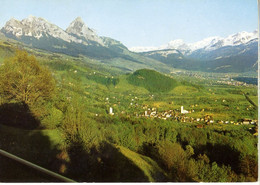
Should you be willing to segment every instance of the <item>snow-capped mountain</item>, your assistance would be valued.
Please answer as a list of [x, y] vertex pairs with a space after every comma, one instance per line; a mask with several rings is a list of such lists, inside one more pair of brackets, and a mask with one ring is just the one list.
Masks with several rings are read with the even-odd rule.
[[87, 26], [80, 17], [77, 17], [69, 26], [66, 30], [67, 33], [85, 41], [88, 43], [88, 41], [93, 41], [98, 43], [102, 45], [104, 45], [104, 44], [101, 38], [96, 34], [94, 30], [93, 30], [88, 27]]
[[251, 70], [255, 70], [257, 65], [255, 65], [257, 61], [258, 51], [258, 31], [251, 32], [253, 33], [243, 32], [233, 34], [225, 38], [219, 37], [210, 37], [194, 43], [190, 43], [186, 44], [183, 40], [175, 40], [171, 41], [167, 44], [157, 47], [153, 47], [141, 48], [143, 47], [130, 48], [130, 50], [137, 52], [147, 57], [153, 58], [173, 67], [178, 68], [182, 68], [190, 70], [217, 71], [215, 72], [239, 72]]
[[9, 40], [9, 38], [11, 43], [14, 40], [20, 42], [22, 47], [28, 47], [32, 49], [41, 49], [49, 52], [60, 53], [76, 57], [83, 56], [96, 59], [98, 61], [102, 61], [102, 65], [115, 66], [121, 70], [130, 71], [142, 68], [151, 68], [159, 70], [168, 70], [168, 66], [158, 61], [132, 53], [120, 41], [107, 37], [99, 37], [94, 30], [90, 28], [84, 23], [80, 17], [77, 18], [69, 24], [68, 28], [65, 30], [53, 24], [42, 18], [31, 16], [20, 21], [13, 18], [6, 22], [5, 26], [0, 31], [0, 39]]
[[219, 46], [219, 47], [221, 46], [217, 44], [220, 43], [221, 43], [222, 38], [220, 37], [214, 36], [216, 37], [212, 37], [206, 38], [200, 41], [194, 43], [190, 43], [189, 42], [188, 47], [191, 52], [201, 49], [204, 49], [209, 50]]
[[243, 31], [245, 32], [241, 32], [234, 34], [228, 36], [228, 37], [224, 38], [216, 36], [212, 37], [206, 38], [200, 41], [192, 43], [185, 43], [183, 40], [179, 39], [171, 41], [168, 43], [164, 45], [157, 47], [135, 47], [129, 48], [130, 51], [137, 52], [145, 52], [158, 50], [175, 49], [176, 49], [186, 54], [190, 54], [194, 51], [202, 49], [209, 51], [215, 50], [226, 46], [237, 46], [242, 44], [246, 44], [252, 42], [254, 42], [258, 40], [258, 32], [256, 31], [250, 33]]
[[5, 26], [1, 30], [1, 32], [8, 36], [18, 40], [22, 40], [30, 38], [30, 41], [33, 37], [34, 39], [43, 40], [46, 36], [49, 40], [51, 37], [70, 43], [74, 43], [88, 45], [99, 45], [104, 46], [103, 40], [96, 34], [94, 30], [90, 29], [82, 20], [80, 17], [77, 17], [69, 26], [66, 30], [64, 30], [56, 25], [49, 22], [43, 18], [39, 17], [31, 16], [30, 16], [20, 21], [13, 18], [6, 22]]
[[[49, 22], [43, 18], [30, 15], [30, 16], [20, 21], [13, 18], [10, 19], [0, 31], [2, 33], [7, 37], [23, 42], [37, 48], [42, 49], [58, 52], [62, 52], [65, 53], [65, 50], [70, 50], [69, 53], [73, 53], [77, 54], [82, 53], [95, 53], [95, 51], [97, 55], [97, 50], [102, 50], [103, 52], [111, 46], [111, 44], [106, 44], [110, 39], [110, 42], [117, 42], [111, 38], [99, 37], [95, 31], [87, 26], [79, 16], [73, 21], [70, 24], [66, 30], [64, 30], [56, 25]], [[87, 46], [89, 51], [85, 51]], [[114, 43], [112, 47], [116, 47]], [[123, 47], [122, 43], [119, 47]], [[102, 49], [100, 48], [105, 47]]]
[[177, 40], [170, 41], [166, 46], [166, 49], [176, 49], [180, 51], [186, 51], [190, 50], [189, 46], [182, 40], [181, 39], [177, 39]]
[[14, 39], [24, 43], [34, 48], [42, 49], [47, 50], [52, 52], [63, 53], [74, 56], [84, 55], [86, 56], [100, 58], [108, 58], [119, 57], [123, 55], [121, 50], [128, 50], [124, 45], [113, 39], [106, 37], [100, 37], [91, 29], [84, 23], [80, 17], [76, 18], [69, 26], [66, 30], [64, 30], [56, 25], [51, 23], [41, 17], [30, 16], [20, 21], [13, 18], [6, 22], [5, 26], [0, 30], [6, 37]]
[[250, 42], [257, 41], [258, 39], [258, 32], [256, 29], [254, 32], [250, 33], [243, 31], [245, 32], [240, 32], [236, 34], [231, 35], [224, 39], [223, 40], [223, 45], [221, 46], [236, 46], [242, 44], [246, 44]]
[[244, 45], [248, 44], [252, 42], [257, 42], [258, 38], [257, 34], [259, 33], [256, 31], [249, 33], [251, 32], [247, 32], [243, 31], [245, 32], [240, 32], [235, 34], [229, 35], [229, 36], [225, 38], [217, 37], [213, 37], [207, 38], [201, 41], [189, 44], [191, 51], [195, 51], [199, 49], [203, 49], [209, 51], [215, 50], [220, 48], [223, 47], [231, 46], [231, 47], [235, 46]]
[[29, 16], [28, 18], [24, 19], [21, 21], [19, 21], [13, 18], [9, 20], [1, 30], [3, 33], [12, 36], [16, 37], [18, 39], [22, 37], [22, 36], [33, 37], [37, 39], [39, 39], [42, 37], [47, 36], [51, 36], [55, 38], [61, 39], [67, 42], [74, 42], [78, 43], [82, 42], [78, 39], [70, 35], [63, 30], [57, 26], [48, 22], [48, 21], [42, 18], [33, 16]]

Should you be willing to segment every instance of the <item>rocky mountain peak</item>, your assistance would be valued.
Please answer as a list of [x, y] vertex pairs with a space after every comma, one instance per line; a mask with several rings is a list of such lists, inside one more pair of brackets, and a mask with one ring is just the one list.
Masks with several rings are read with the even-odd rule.
[[28, 28], [27, 30], [29, 29], [33, 31], [40, 31], [44, 32], [46, 29], [50, 29], [52, 26], [52, 28], [56, 26], [50, 23], [46, 20], [42, 18], [38, 17], [37, 17], [30, 15], [30, 16], [24, 19], [20, 22], [23, 26], [24, 28]]
[[30, 15], [26, 18], [22, 20], [24, 20], [30, 22], [37, 21], [38, 19], [36, 16]]
[[66, 32], [78, 35], [81, 34], [80, 36], [82, 36], [84, 28], [85, 29], [89, 30], [88, 29], [88, 28], [85, 24], [81, 18], [82, 17], [78, 17], [73, 21], [71, 22], [69, 26], [66, 30]]
[[78, 17], [73, 21], [79, 22], [83, 22], [81, 23], [85, 24], [81, 17], [80, 16]]
[[5, 26], [1, 30], [1, 32], [15, 38], [20, 39], [27, 37], [33, 37], [37, 39], [50, 36], [59, 39], [63, 40], [67, 42], [73, 42], [80, 43], [86, 45], [98, 44], [104, 46], [103, 40], [96, 34], [94, 30], [90, 29], [83, 21], [81, 17], [77, 17], [69, 26], [65, 31], [56, 25], [49, 22], [43, 18], [30, 15], [26, 18], [20, 21], [13, 18], [6, 22]]
[[11, 18], [10, 20], [6, 22], [5, 26], [1, 29], [2, 32], [14, 35], [17, 37], [21, 36], [22, 34], [22, 28], [21, 30], [22, 25], [20, 21], [15, 19], [16, 18]]
[[73, 21], [71, 22], [69, 26], [66, 30], [66, 32], [72, 35], [76, 36], [81, 39], [83, 38], [86, 41], [90, 40], [91, 41], [97, 42], [102, 45], [104, 45], [104, 44], [101, 38], [96, 34], [94, 30], [90, 29], [83, 21], [81, 18], [82, 17], [78, 17]]
[[39, 39], [45, 36], [51, 36], [55, 38], [61, 39], [67, 42], [77, 42], [77, 43], [81, 42], [80, 40], [75, 38], [68, 34], [62, 29], [56, 25], [55, 25], [40, 17], [36, 17], [31, 15], [21, 21], [17, 20], [13, 18], [9, 20], [1, 30], [4, 34], [7, 34], [17, 38], [26, 37], [33, 37], [37, 39]]
[[16, 24], [20, 22], [21, 21], [19, 21], [16, 19], [12, 17], [9, 21], [6, 22], [6, 24]]

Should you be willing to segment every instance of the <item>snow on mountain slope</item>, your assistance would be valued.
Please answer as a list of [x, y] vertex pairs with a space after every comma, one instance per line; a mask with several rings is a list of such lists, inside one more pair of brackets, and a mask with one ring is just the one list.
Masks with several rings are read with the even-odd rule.
[[168, 49], [170, 50], [161, 50], [153, 52], [154, 51], [152, 51], [146, 54], [149, 56], [150, 55], [159, 54], [164, 57], [166, 57], [171, 54], [179, 54], [181, 53], [177, 50], [173, 49]]
[[208, 51], [210, 51], [218, 49], [222, 47], [229, 46], [238, 46], [242, 44], [246, 44], [253, 41], [257, 41], [258, 40], [257, 31], [256, 31], [249, 33], [244, 31], [235, 34], [229, 35], [229, 36], [225, 38], [217, 37], [213, 37], [207, 38], [201, 41], [190, 44], [189, 45], [189, 46], [193, 52], [194, 51], [200, 49], [204, 49]]
[[189, 47], [191, 51], [194, 51], [200, 49], [204, 49], [211, 50], [218, 46], [218, 45], [216, 44], [221, 43], [222, 38], [220, 37], [211, 37], [207, 38], [197, 42], [188, 44]]
[[76, 18], [69, 26], [66, 30], [66, 31], [42, 18], [40, 17], [30, 16], [20, 21], [13, 18], [6, 22], [5, 26], [0, 30], [5, 34], [11, 35], [19, 39], [23, 36], [32, 37], [39, 39], [45, 36], [51, 36], [55, 38], [65, 40], [63, 41], [70, 42], [81, 43], [85, 45], [90, 45], [94, 42], [104, 46], [103, 40], [95, 33], [95, 31], [87, 27], [80, 17]]
[[159, 48], [161, 47], [152, 47], [154, 46], [149, 47], [137, 46], [138, 47], [134, 47], [128, 48], [128, 49], [133, 52], [138, 52], [136, 53], [141, 52], [146, 52], [150, 51], [163, 50]]
[[33, 37], [38, 39], [44, 36], [50, 35], [51, 36], [55, 38], [58, 38], [68, 42], [74, 42], [78, 43], [82, 42], [78, 39], [70, 35], [63, 30], [57, 26], [48, 22], [48, 21], [42, 18], [33, 16], [29, 16], [28, 18], [24, 19], [21, 21], [19, 21], [13, 18], [7, 22], [3, 28], [2, 27], [1, 31], [6, 34], [10, 34], [18, 38], [22, 36], [28, 36]]
[[188, 45], [182, 40], [181, 39], [177, 39], [172, 41], [171, 41], [166, 45], [166, 49], [176, 49], [182, 51], [186, 51], [190, 49]]
[[223, 46], [234, 46], [242, 44], [246, 44], [254, 40], [258, 40], [258, 33], [256, 29], [254, 32], [250, 33], [243, 31], [244, 32], [240, 32], [236, 34], [231, 35], [224, 39], [223, 40]]
[[226, 46], [237, 46], [242, 44], [246, 44], [253, 41], [257, 41], [258, 39], [258, 32], [256, 31], [250, 33], [248, 32], [243, 31], [235, 34], [229, 35], [229, 36], [225, 38], [219, 37], [218, 36], [206, 38], [200, 41], [186, 44], [183, 40], [179, 39], [171, 41], [168, 44], [159, 46], [160, 47], [135, 47], [129, 48], [130, 51], [137, 52], [143, 52], [159, 50], [172, 49], [176, 49], [183, 52], [183, 50], [186, 54], [190, 54], [194, 51], [202, 49], [209, 51], [215, 50]]
[[102, 45], [104, 45], [104, 44], [101, 38], [96, 34], [94, 30], [93, 30], [88, 27], [87, 26], [80, 17], [77, 17], [69, 26], [66, 30], [67, 33], [75, 35], [79, 37], [79, 38], [83, 38], [87, 41], [94, 41]]

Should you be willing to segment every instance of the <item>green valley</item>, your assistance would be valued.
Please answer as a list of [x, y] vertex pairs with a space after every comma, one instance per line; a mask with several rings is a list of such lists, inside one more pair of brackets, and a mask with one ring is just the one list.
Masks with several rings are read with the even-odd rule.
[[[84, 56], [74, 57], [58, 53], [54, 53], [33, 49], [25, 45], [19, 45], [31, 55], [35, 55], [40, 66], [47, 67], [55, 81], [55, 89], [52, 96], [34, 104], [28, 104], [25, 109], [22, 102], [15, 98], [9, 99], [4, 96], [0, 96], [0, 129], [1, 134], [0, 148], [79, 182], [216, 182], [226, 182], [257, 181], [257, 134], [258, 130], [257, 99], [257, 86], [243, 83], [235, 80], [238, 74], [216, 74], [196, 72], [191, 73], [184, 70], [175, 71], [171, 73], [162, 73], [149, 69], [139, 69], [133, 72], [118, 68], [112, 67], [99, 60]], [[8, 63], [11, 59], [5, 57], [16, 56], [14, 43], [2, 41], [0, 51], [7, 54], [3, 57]], [[181, 113], [181, 105], [185, 109], [186, 113]], [[8, 181], [5, 176], [0, 177]]]
[[[216, 16], [209, 11], [211, 16], [203, 15], [203, 19], [193, 24], [196, 14], [188, 15], [194, 11], [180, 12], [188, 6], [192, 10], [196, 7], [185, 5], [185, 1], [176, 3], [169, 1], [155, 3], [151, 1], [133, 2], [123, 1], [119, 3], [91, 1], [87, 3], [82, 1], [65, 2], [55, 1], [51, 3], [25, 1], [13, 3], [9, 6], [16, 6], [19, 11], [8, 8], [2, 14], [12, 13], [20, 18], [25, 7], [40, 15], [45, 15], [51, 21], [58, 21], [54, 24], [41, 17], [29, 16], [21, 20], [10, 18], [0, 30], [0, 182], [101, 182], [258, 182], [258, 66], [257, 58], [258, 46], [258, 32], [239, 32], [227, 36], [231, 31], [236, 32], [235, 26], [231, 23], [221, 24], [206, 19], [225, 17], [219, 14], [227, 11], [218, 11]], [[87, 26], [81, 17], [77, 17], [65, 28], [65, 22], [76, 14], [81, 15], [99, 30], [99, 34], [107, 34], [119, 40], [104, 36], [99, 36], [95, 30]], [[1, 10], [9, 5], [9, 1], [0, 6]], [[173, 11], [171, 7], [179, 7], [179, 3], [184, 7]], [[241, 11], [245, 3], [238, 10], [244, 15], [250, 14]], [[185, 34], [184, 40], [175, 38]], [[165, 45], [158, 45], [175, 37]], [[8, 18], [5, 15], [1, 16], [2, 21]], [[241, 30], [246, 22], [241, 21]], [[214, 36], [215, 32], [222, 35]], [[228, 25], [233, 27], [228, 31]], [[247, 17], [246, 21], [252, 21]]]

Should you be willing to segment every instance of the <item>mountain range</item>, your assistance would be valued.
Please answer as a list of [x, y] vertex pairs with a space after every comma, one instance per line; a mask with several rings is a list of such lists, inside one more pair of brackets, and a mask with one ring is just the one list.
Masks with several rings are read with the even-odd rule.
[[130, 52], [120, 41], [107, 37], [101, 37], [96, 34], [94, 30], [90, 28], [84, 23], [80, 17], [76, 18], [68, 27], [65, 31], [56, 25], [49, 22], [41, 17], [30, 16], [20, 21], [13, 18], [6, 22], [5, 26], [0, 30], [0, 34], [3, 34], [7, 38], [18, 41], [33, 49], [41, 49], [49, 52], [60, 53], [76, 57], [85, 57], [99, 61], [99, 65], [106, 65], [110, 67], [116, 68], [124, 72], [128, 72], [143, 68], [154, 69], [163, 72], [168, 72], [170, 71], [168, 66], [154, 59], [148, 58], [136, 53]]
[[186, 43], [182, 40], [181, 39], [173, 40], [166, 44], [158, 47], [135, 47], [129, 48], [131, 51], [136, 52], [145, 52], [158, 50], [175, 49], [183, 52], [183, 54], [190, 54], [194, 51], [204, 49], [202, 50], [210, 51], [218, 49], [222, 47], [231, 46], [238, 46], [242, 44], [248, 44], [251, 42], [257, 42], [258, 38], [258, 34], [257, 30], [254, 31], [250, 33], [246, 32], [245, 31], [230, 35], [229, 36], [225, 38], [216, 36], [212, 37], [206, 38], [200, 41], [192, 43]]
[[104, 44], [103, 40], [91, 29], [86, 26], [80, 17], [76, 18], [69, 26], [66, 31], [42, 18], [33, 16], [29, 16], [29, 17], [20, 21], [13, 18], [6, 22], [5, 26], [0, 30], [6, 36], [30, 45], [37, 48], [41, 49], [45, 49], [50, 51], [57, 52], [65, 53], [71, 55], [87, 54], [96, 57], [103, 57], [108, 58], [113, 52], [112, 51], [108, 52], [101, 52], [97, 54], [100, 50], [104, 50], [104, 48], [108, 48]]
[[153, 58], [174, 67], [179, 68], [190, 70], [199, 70], [211, 72], [238, 72], [255, 71], [257, 68], [258, 44], [258, 33], [259, 32], [255, 31], [250, 33], [246, 32], [240, 32], [229, 36], [225, 38], [214, 36], [216, 37], [210, 37], [194, 43], [190, 43], [186, 44], [184, 41], [179, 39], [171, 41], [167, 44], [157, 47], [136, 47], [130, 48], [131, 51], [136, 52], [148, 57]]
[[161, 71], [169, 71], [174, 68], [190, 70], [213, 72], [238, 72], [255, 71], [257, 68], [258, 35], [257, 30], [251, 33], [243, 32], [231, 35], [225, 38], [217, 37], [211, 37], [195, 43], [186, 43], [180, 39], [171, 41], [167, 44], [159, 47], [138, 47], [130, 48], [130, 50], [119, 41], [113, 39], [108, 37], [101, 37], [97, 35], [95, 31], [87, 26], [80, 17], [76, 18], [65, 30], [53, 24], [42, 18], [33, 16], [30, 16], [20, 21], [13, 18], [6, 22], [5, 26], [0, 30], [5, 36], [23, 43], [31, 47], [58, 53], [62, 53], [77, 57], [81, 55], [101, 60], [105, 64], [123, 69], [126, 71], [131, 71], [142, 68], [149, 68]]

